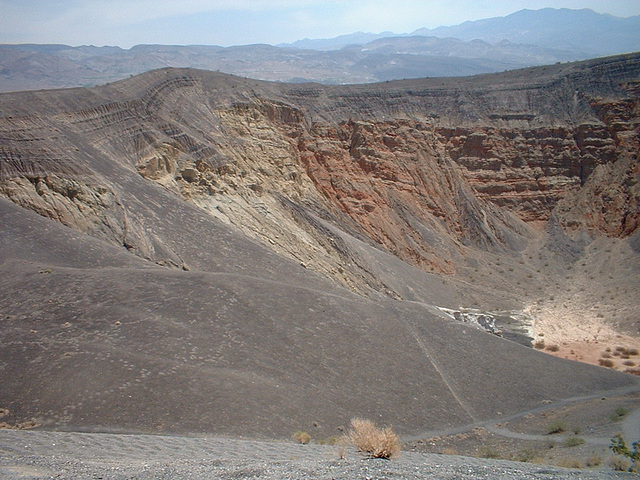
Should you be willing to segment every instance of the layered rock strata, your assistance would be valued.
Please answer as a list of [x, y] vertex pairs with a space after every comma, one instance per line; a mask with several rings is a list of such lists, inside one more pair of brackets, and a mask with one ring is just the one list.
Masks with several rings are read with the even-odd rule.
[[134, 172], [175, 192], [221, 220], [234, 225], [277, 250], [357, 291], [386, 289], [373, 272], [349, 252], [339, 234], [330, 233], [325, 221], [356, 239], [382, 249], [423, 270], [454, 274], [471, 250], [517, 252], [536, 236], [532, 227], [544, 228], [551, 215], [568, 231], [628, 237], [637, 229], [638, 76], [640, 68], [637, 54], [598, 61], [538, 68], [470, 79], [435, 79], [349, 87], [293, 86], [271, 84], [195, 71], [163, 70], [101, 88], [56, 95], [40, 93], [3, 96], [1, 193], [14, 201], [65, 224], [116, 243], [159, 263], [185, 267], [168, 246], [145, 230], [142, 220], [128, 217], [116, 189], [103, 179], [106, 172], [116, 167]]

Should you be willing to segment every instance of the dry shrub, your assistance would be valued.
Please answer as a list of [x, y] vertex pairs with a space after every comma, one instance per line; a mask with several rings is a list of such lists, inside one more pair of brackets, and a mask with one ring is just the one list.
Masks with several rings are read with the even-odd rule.
[[615, 410], [610, 417], [613, 421], [618, 421], [625, 417], [629, 414], [629, 410], [626, 407], [622, 406], [618, 406]]
[[307, 444], [309, 443], [311, 439], [310, 435], [306, 432], [300, 431], [296, 431], [292, 436], [293, 439], [297, 442], [301, 444]]
[[583, 465], [579, 458], [571, 457], [567, 457], [565, 458], [560, 458], [557, 463], [558, 465], [559, 466], [564, 468], [579, 469], [583, 467]]
[[550, 435], [553, 434], [557, 434], [562, 433], [568, 430], [568, 427], [566, 423], [560, 420], [556, 420], [547, 425], [546, 430], [546, 434]]
[[499, 450], [491, 446], [487, 446], [481, 450], [480, 455], [482, 458], [493, 459], [501, 459], [502, 455]]
[[535, 342], [533, 346], [536, 349], [543, 349], [545, 348], [545, 344], [544, 340], [539, 340]]
[[553, 344], [546, 347], [546, 350], [549, 351], [554, 352], [558, 352], [560, 348], [558, 345]]
[[357, 418], [351, 419], [351, 428], [347, 435], [348, 439], [354, 446], [357, 450], [365, 453], [374, 458], [384, 458], [388, 459], [397, 456], [400, 451], [400, 445], [398, 437], [389, 427], [382, 429], [377, 428], [374, 423], [368, 420]]
[[599, 359], [599, 365], [603, 367], [611, 368], [615, 365], [613, 361], [609, 359], [601, 359], [603, 358]]
[[594, 453], [587, 458], [585, 462], [586, 466], [591, 467], [596, 467], [601, 465], [602, 464], [602, 460], [601, 456], [597, 453]]
[[334, 446], [339, 444], [340, 440], [340, 438], [335, 436], [331, 436], [325, 439], [318, 439], [316, 443], [320, 445], [327, 445]]
[[609, 465], [613, 470], [618, 471], [628, 471], [631, 465], [631, 463], [624, 457], [618, 455], [609, 457]]

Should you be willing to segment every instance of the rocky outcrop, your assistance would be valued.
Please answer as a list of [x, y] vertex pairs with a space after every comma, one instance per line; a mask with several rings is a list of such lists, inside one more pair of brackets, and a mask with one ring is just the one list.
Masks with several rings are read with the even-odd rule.
[[[608, 161], [597, 162], [592, 174], [585, 179], [583, 187], [569, 192], [558, 205], [555, 212], [563, 225], [571, 230], [585, 229], [590, 232], [600, 232], [612, 237], [627, 237], [636, 232], [639, 224], [640, 200], [640, 101], [640, 82], [633, 82], [625, 85], [630, 97], [622, 100], [593, 99], [592, 104], [604, 125], [600, 130], [600, 136], [586, 134], [582, 143], [590, 158], [596, 159], [604, 158]], [[602, 155], [598, 145], [608, 143], [609, 155]]]
[[146, 231], [143, 220], [131, 217], [115, 192], [107, 186], [82, 183], [72, 179], [51, 174], [42, 176], [17, 178], [0, 182], [0, 193], [17, 204], [89, 235], [120, 245], [132, 253], [158, 264], [186, 269], [187, 267], [177, 254], [167, 247], [164, 241], [157, 236]]
[[356, 222], [370, 237], [400, 258], [424, 269], [449, 273], [455, 270], [453, 259], [465, 244], [484, 248], [504, 248], [510, 237], [526, 231], [523, 225], [474, 196], [459, 167], [445, 155], [432, 125], [419, 122], [398, 120], [391, 122], [376, 122], [347, 121], [335, 127], [325, 124], [314, 124], [307, 135], [298, 141], [301, 161], [307, 173], [325, 198]]
[[570, 191], [579, 189], [598, 165], [612, 162], [616, 156], [616, 144], [604, 125], [582, 125], [576, 129], [567, 127], [513, 128], [440, 129], [439, 133], [444, 141], [447, 154], [464, 169], [465, 177], [479, 196], [511, 211], [527, 222], [546, 221], [559, 200]]

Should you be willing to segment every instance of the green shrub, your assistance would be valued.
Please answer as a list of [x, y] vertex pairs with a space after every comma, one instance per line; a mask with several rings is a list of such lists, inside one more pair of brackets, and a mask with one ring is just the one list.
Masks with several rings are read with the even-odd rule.
[[558, 420], [554, 421], [547, 425], [546, 429], [546, 433], [549, 434], [556, 434], [566, 432], [568, 427], [566, 423], [562, 421]]
[[625, 417], [629, 413], [627, 408], [623, 407], [625, 406], [620, 406], [615, 409], [615, 411], [610, 415], [611, 420], [616, 421], [618, 421]]
[[574, 447], [585, 444], [586, 443], [584, 439], [580, 437], [576, 436], [572, 436], [570, 437], [569, 437], [565, 440], [564, 445], [566, 447]]
[[611, 443], [609, 449], [613, 451], [614, 454], [628, 457], [630, 461], [629, 464], [628, 471], [632, 472], [636, 471], [636, 468], [640, 462], [640, 441], [633, 442], [631, 449], [627, 447], [626, 443], [622, 435], [618, 434], [611, 439]]

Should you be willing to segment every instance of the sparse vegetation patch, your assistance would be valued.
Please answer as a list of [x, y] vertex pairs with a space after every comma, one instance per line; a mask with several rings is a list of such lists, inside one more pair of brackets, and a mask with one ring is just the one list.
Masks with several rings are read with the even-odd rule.
[[485, 447], [481, 452], [480, 456], [484, 458], [491, 459], [501, 459], [502, 457], [501, 453], [495, 448], [490, 446], [489, 447]]
[[544, 340], [539, 340], [535, 342], [533, 346], [534, 346], [535, 349], [537, 349], [541, 350], [545, 348], [545, 344]]
[[628, 471], [630, 467], [630, 462], [625, 458], [621, 456], [618, 455], [610, 457], [608, 464], [611, 468], [616, 471]]
[[602, 458], [599, 454], [595, 453], [591, 455], [586, 459], [585, 464], [588, 467], [596, 467], [601, 465], [602, 463]]
[[631, 472], [636, 472], [640, 462], [640, 440], [633, 443], [631, 448], [628, 447], [625, 440], [621, 434], [618, 434], [611, 439], [611, 443], [609, 449], [613, 451], [613, 453], [619, 456], [627, 457], [629, 466], [627, 470]]
[[623, 406], [618, 406], [612, 414], [610, 418], [614, 421], [618, 421], [625, 417], [628, 413], [628, 409]]
[[547, 425], [546, 432], [549, 435], [553, 434], [557, 434], [565, 432], [568, 428], [566, 423], [558, 420], [558, 421], [551, 422], [551, 423]]
[[608, 359], [601, 358], [600, 360], [599, 358], [599, 365], [603, 367], [609, 368], [613, 368], [615, 364], [614, 363], [612, 360]]
[[565, 440], [564, 445], [566, 447], [574, 447], [585, 444], [587, 442], [581, 437], [576, 436], [573, 436], [569, 437]]
[[583, 467], [583, 465], [579, 458], [572, 457], [566, 457], [568, 458], [563, 458], [559, 459], [558, 464], [558, 466], [565, 468], [567, 468], [578, 469]]

